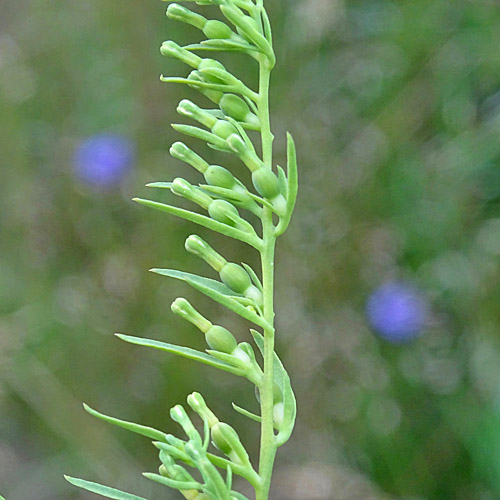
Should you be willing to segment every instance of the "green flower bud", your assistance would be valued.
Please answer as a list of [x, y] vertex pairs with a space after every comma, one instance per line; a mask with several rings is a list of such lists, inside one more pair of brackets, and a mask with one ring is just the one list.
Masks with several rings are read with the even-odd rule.
[[176, 142], [171, 146], [170, 151], [171, 156], [179, 160], [186, 162], [192, 166], [201, 173], [205, 173], [208, 169], [209, 165], [205, 160], [198, 155], [182, 142]]
[[226, 115], [230, 116], [236, 120], [241, 122], [245, 122], [257, 127], [260, 125], [260, 121], [256, 115], [250, 111], [248, 104], [239, 96], [232, 94], [224, 94], [219, 103], [220, 108]]
[[216, 120], [216, 123], [212, 127], [212, 133], [220, 137], [225, 140], [229, 137], [237, 134], [237, 130], [235, 126], [229, 122], [225, 120]]
[[198, 68], [201, 63], [203, 59], [189, 51], [180, 46], [176, 43], [172, 41], [165, 41], [162, 45], [160, 50], [163, 56], [172, 57], [178, 59], [192, 67]]
[[252, 180], [255, 188], [260, 195], [267, 199], [272, 200], [280, 194], [280, 190], [279, 181], [277, 177], [270, 168], [263, 166], [257, 170], [252, 173]]
[[190, 419], [182, 405], [175, 405], [170, 411], [170, 415], [173, 420], [181, 425], [189, 439], [201, 445], [201, 438], [198, 432], [192, 423]]
[[238, 293], [242, 294], [251, 286], [252, 282], [250, 277], [246, 271], [243, 267], [235, 263], [226, 263], [224, 267], [219, 272], [222, 282], [232, 290]]
[[212, 268], [218, 272], [225, 266], [226, 260], [219, 254], [207, 243], [203, 239], [196, 235], [192, 235], [187, 238], [185, 243], [185, 247], [187, 251], [193, 254], [198, 256], [207, 262]]
[[[221, 70], [226, 71], [226, 69], [223, 64], [216, 60], [207, 58], [205, 59], [200, 59], [197, 68], [199, 71], [203, 72], [203, 70], [217, 69]], [[207, 81], [214, 83], [225, 83], [224, 81], [218, 78], [207, 75], [201, 75]]]
[[170, 476], [168, 472], [168, 470], [165, 465], [161, 464], [159, 468], [159, 474], [164, 477], [169, 478], [170, 478]]
[[204, 17], [178, 4], [174, 3], [168, 6], [168, 8], [166, 13], [169, 18], [178, 21], [187, 23], [201, 30], [205, 25], [207, 21]]
[[185, 180], [181, 178], [176, 178], [172, 183], [171, 187], [171, 191], [175, 194], [183, 197], [197, 204], [206, 209], [208, 209], [213, 202], [212, 198], [208, 195], [200, 191], [195, 189], [190, 183]]
[[[223, 92], [204, 88], [201, 88], [191, 84], [191, 87], [195, 88], [213, 102], [218, 104], [223, 96]], [[188, 80], [201, 82], [205, 82], [205, 79], [199, 71], [193, 71], [188, 75]]]
[[208, 207], [209, 214], [213, 219], [217, 221], [231, 226], [235, 226], [236, 224], [233, 219], [237, 219], [240, 218], [238, 211], [232, 204], [227, 201], [223, 200], [213, 200]]
[[206, 22], [203, 28], [203, 33], [210, 39], [229, 39], [234, 34], [231, 28], [223, 22], [216, 20], [210, 20]]
[[235, 338], [225, 327], [213, 325], [206, 333], [205, 336], [207, 343], [211, 349], [222, 352], [226, 353], [231, 354], [237, 346], [237, 342]]
[[228, 189], [233, 189], [237, 186], [237, 182], [233, 174], [223, 167], [215, 165], [209, 165], [204, 174], [205, 180], [209, 185], [216, 186]]
[[182, 115], [193, 119], [197, 121], [208, 128], [212, 128], [216, 125], [218, 120], [212, 115], [206, 111], [200, 108], [189, 100], [183, 99], [179, 104], [177, 108], [177, 112]]
[[242, 444], [237, 432], [229, 425], [221, 422], [212, 427], [211, 434], [213, 444], [222, 452], [232, 459], [232, 461], [241, 463], [242, 464], [246, 464], [250, 461], [248, 455]]
[[202, 395], [197, 392], [194, 392], [187, 397], [188, 404], [202, 419], [207, 421], [210, 427], [212, 427], [219, 422], [219, 421], [215, 415], [208, 407]]
[[229, 147], [235, 152], [236, 152], [252, 173], [264, 166], [262, 162], [255, 153], [249, 150], [244, 140], [237, 134], [233, 134], [227, 138], [226, 141]]
[[202, 316], [186, 299], [182, 298], [178, 298], [172, 303], [171, 308], [172, 312], [177, 315], [188, 321], [194, 325], [204, 333], [205, 333], [212, 327], [212, 323]]

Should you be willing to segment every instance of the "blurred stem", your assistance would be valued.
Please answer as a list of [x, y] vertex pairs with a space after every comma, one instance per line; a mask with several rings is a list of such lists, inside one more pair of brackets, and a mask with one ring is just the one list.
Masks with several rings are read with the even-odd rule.
[[[273, 328], [264, 330], [264, 374], [263, 383], [260, 388], [261, 408], [261, 438], [259, 468], [259, 474], [262, 482], [256, 490], [256, 500], [268, 500], [272, 473], [276, 451], [274, 435], [273, 410], [274, 366], [274, 260], [276, 238], [272, 212], [269, 208], [264, 208], [262, 217], [263, 231], [263, 249], [261, 253], [263, 285], [263, 312], [266, 320]], [[261, 132], [263, 161], [268, 168], [272, 168], [272, 146], [273, 138], [270, 126], [269, 103], [269, 86], [271, 70], [268, 65], [267, 58], [262, 57], [260, 61], [260, 73], [259, 116], [261, 123]]]

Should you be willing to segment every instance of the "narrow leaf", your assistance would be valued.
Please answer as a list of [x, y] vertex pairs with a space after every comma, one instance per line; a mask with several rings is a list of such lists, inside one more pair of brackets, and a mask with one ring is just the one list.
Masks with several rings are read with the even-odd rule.
[[195, 482], [188, 482], [175, 480], [168, 478], [162, 476], [157, 474], [151, 473], [143, 473], [143, 476], [146, 478], [174, 489], [183, 490], [200, 490], [203, 486], [202, 484]]
[[232, 406], [235, 411], [252, 420], [259, 423], [262, 421], [261, 417], [237, 405], [236, 405], [233, 401]]
[[175, 354], [222, 370], [238, 375], [241, 374], [239, 370], [233, 366], [214, 357], [207, 354], [187, 347], [170, 344], [154, 340], [120, 334], [116, 334], [116, 336], [125, 341], [133, 344], [157, 349]]
[[248, 265], [244, 263], [242, 263], [242, 265], [250, 276], [255, 286], [262, 292], [263, 290], [263, 286], [255, 271]]
[[264, 319], [248, 308], [239, 303], [234, 297], [241, 297], [231, 291], [222, 283], [192, 274], [170, 269], [151, 269], [152, 272], [184, 281], [196, 289], [237, 314], [251, 322], [255, 323], [263, 328], [272, 328]]
[[206, 216], [170, 205], [140, 198], [134, 198], [133, 201], [145, 206], [159, 210], [184, 219], [197, 224], [224, 235], [243, 242], [259, 250], [261, 247], [261, 239], [254, 234], [250, 234], [230, 226], [214, 220]]
[[286, 215], [282, 217], [276, 229], [276, 237], [284, 233], [288, 226], [296, 203], [298, 188], [298, 174], [296, 150], [294, 141], [290, 133], [287, 133], [287, 162], [288, 178]]
[[91, 492], [113, 500], [147, 500], [147, 499], [128, 493], [96, 483], [87, 481], [80, 479], [70, 477], [65, 475], [65, 479], [71, 484]]
[[87, 405], [83, 404], [84, 408], [89, 414], [106, 422], [112, 424], [130, 431], [144, 436], [154, 440], [162, 441], [166, 441], [166, 435], [165, 433], [151, 427], [145, 426], [111, 417], [101, 413], [93, 409]]
[[223, 139], [216, 135], [212, 133], [198, 127], [189, 125], [181, 124], [172, 124], [172, 128], [177, 131], [184, 134], [192, 137], [197, 138], [210, 144], [216, 145], [219, 148], [228, 152], [232, 151]]

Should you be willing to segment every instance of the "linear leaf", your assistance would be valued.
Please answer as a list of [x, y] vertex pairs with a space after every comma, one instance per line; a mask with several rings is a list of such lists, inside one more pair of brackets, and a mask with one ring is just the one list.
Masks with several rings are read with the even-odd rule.
[[84, 408], [89, 414], [106, 422], [117, 426], [152, 439], [162, 441], [166, 441], [166, 434], [163, 432], [148, 426], [145, 426], [108, 416], [97, 411], [85, 404], [83, 404]]
[[145, 199], [138, 198], [134, 198], [133, 201], [145, 206], [159, 210], [184, 219], [197, 224], [224, 235], [243, 242], [259, 250], [261, 247], [261, 241], [259, 237], [245, 232], [230, 226], [214, 220], [206, 216], [170, 205]]
[[152, 272], [184, 281], [196, 289], [237, 314], [251, 322], [255, 323], [263, 328], [270, 328], [270, 325], [261, 317], [249, 309], [238, 302], [234, 297], [241, 297], [231, 291], [222, 283], [192, 274], [180, 271], [167, 269], [151, 269]]
[[242, 265], [250, 276], [255, 286], [262, 292], [263, 290], [263, 286], [255, 271], [250, 266], [245, 263], [242, 263]]
[[195, 482], [187, 482], [170, 479], [157, 474], [151, 473], [143, 473], [143, 476], [146, 478], [174, 489], [183, 490], [200, 490], [203, 486], [202, 484]]
[[250, 419], [256, 422], [260, 423], [262, 420], [260, 416], [253, 413], [237, 405], [233, 402], [232, 405], [233, 409], [237, 412]]
[[287, 161], [288, 179], [286, 215], [282, 217], [276, 229], [276, 237], [284, 233], [288, 226], [296, 203], [298, 188], [298, 173], [296, 151], [294, 140], [290, 133], [287, 133]]
[[175, 354], [222, 370], [227, 371], [236, 375], [240, 375], [241, 371], [235, 367], [208, 354], [187, 347], [175, 345], [154, 340], [120, 334], [116, 334], [116, 336], [125, 341], [133, 344], [157, 349]]
[[97, 483], [86, 481], [81, 479], [75, 478], [65, 475], [65, 478], [69, 483], [86, 490], [100, 495], [107, 498], [114, 500], [147, 500], [147, 499], [125, 492], [112, 488]]

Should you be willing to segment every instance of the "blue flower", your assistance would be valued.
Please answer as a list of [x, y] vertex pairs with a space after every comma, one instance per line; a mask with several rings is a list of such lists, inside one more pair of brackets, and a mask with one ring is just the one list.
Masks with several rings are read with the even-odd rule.
[[424, 296], [414, 287], [408, 284], [400, 282], [389, 282], [382, 285], [371, 294], [367, 303], [366, 311], [369, 322], [374, 331], [386, 340], [395, 343], [403, 343], [412, 340], [420, 334], [426, 325], [429, 313], [428, 303]]
[[91, 136], [84, 140], [75, 151], [73, 159], [73, 164], [75, 173], [80, 179], [89, 184], [102, 187], [110, 187], [120, 182], [131, 170], [135, 160], [135, 149], [133, 144], [130, 140], [123, 136], [115, 134], [102, 133]]

